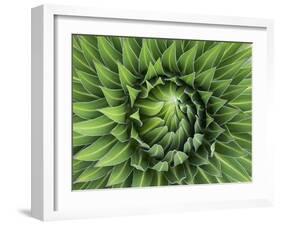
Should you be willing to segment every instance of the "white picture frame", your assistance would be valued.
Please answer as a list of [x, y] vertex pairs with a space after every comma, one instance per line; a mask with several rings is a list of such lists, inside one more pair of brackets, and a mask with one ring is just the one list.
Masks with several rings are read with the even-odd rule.
[[[263, 134], [271, 128], [266, 122], [269, 118], [266, 111], [269, 107], [263, 108], [265, 102], [270, 107], [270, 88], [273, 81], [272, 65], [273, 57], [273, 24], [271, 20], [247, 18], [172, 14], [93, 9], [89, 8], [51, 5], [44, 5], [32, 9], [32, 187], [32, 197], [31, 208], [32, 216], [42, 220], [49, 220], [138, 214], [216, 208], [243, 207], [272, 205], [273, 200], [273, 178], [267, 176], [273, 167], [273, 150], [270, 146], [270, 138], [261, 139]], [[213, 40], [252, 41], [255, 45], [253, 56], [253, 111], [258, 112], [253, 115], [253, 150], [256, 154], [253, 161], [253, 182], [245, 184], [235, 184], [161, 187], [154, 187], [130, 189], [94, 190], [83, 192], [72, 192], [70, 187], [71, 157], [69, 133], [71, 133], [70, 120], [67, 115], [71, 98], [69, 86], [61, 85], [71, 82], [69, 67], [70, 57], [69, 34], [78, 33], [129, 35], [153, 37], [208, 39]], [[89, 29], [90, 24], [95, 26], [95, 31]], [[190, 29], [188, 35], [186, 31], [185, 27]], [[162, 200], [164, 194], [167, 198]], [[96, 205], [91, 205], [93, 200]]]

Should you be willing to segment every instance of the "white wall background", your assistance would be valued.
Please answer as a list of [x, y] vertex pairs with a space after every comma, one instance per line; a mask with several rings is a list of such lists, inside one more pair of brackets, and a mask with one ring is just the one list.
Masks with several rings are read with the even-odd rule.
[[[1, 177], [0, 188], [0, 225], [6, 226], [13, 225], [39, 225], [43, 223], [29, 216], [30, 200], [30, 8], [45, 3], [53, 3], [48, 0], [2, 0], [0, 8], [0, 104], [0, 153], [0, 173]], [[179, 224], [192, 225], [237, 225], [281, 225], [281, 195], [281, 153], [279, 143], [281, 136], [280, 118], [281, 108], [279, 83], [281, 84], [280, 74], [281, 48], [281, 7], [278, 0], [228, 0], [194, 0], [117, 0], [82, 0], [78, 1], [72, 0], [55, 0], [56, 4], [84, 5], [93, 7], [104, 8], [144, 10], [180, 13], [241, 16], [271, 18], [275, 20], [275, 85], [274, 96], [276, 105], [272, 112], [272, 117], [276, 118], [274, 131], [270, 135], [275, 137], [275, 171], [268, 175], [275, 178], [276, 202], [275, 207], [265, 208], [202, 211], [173, 214], [124, 217], [88, 220], [51, 222], [46, 224], [51, 225], [139, 225], [175, 225]]]

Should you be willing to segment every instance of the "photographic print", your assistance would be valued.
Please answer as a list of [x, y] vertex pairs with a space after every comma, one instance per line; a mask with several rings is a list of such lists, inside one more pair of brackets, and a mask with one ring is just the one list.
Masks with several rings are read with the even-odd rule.
[[73, 34], [72, 39], [72, 179], [72, 190], [182, 185], [251, 182], [252, 174], [251, 140], [252, 120], [252, 66], [251, 62], [252, 50], [252, 43], [194, 40], [188, 40], [153, 38], [107, 36]]

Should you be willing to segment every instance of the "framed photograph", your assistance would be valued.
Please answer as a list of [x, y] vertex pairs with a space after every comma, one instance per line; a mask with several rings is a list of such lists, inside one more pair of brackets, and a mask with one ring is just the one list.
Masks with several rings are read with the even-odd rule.
[[268, 129], [266, 109], [270, 109], [270, 85], [272, 81], [272, 21], [261, 19], [134, 12], [128, 12], [72, 7], [45, 5], [32, 9], [32, 216], [45, 220], [152, 213], [214, 208], [242, 207], [271, 205], [273, 198], [272, 178], [268, 176], [272, 170], [272, 150], [266, 136]]

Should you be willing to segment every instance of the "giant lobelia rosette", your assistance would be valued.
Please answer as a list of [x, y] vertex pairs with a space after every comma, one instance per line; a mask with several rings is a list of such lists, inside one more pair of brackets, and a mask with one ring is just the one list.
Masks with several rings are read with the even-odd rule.
[[72, 43], [73, 83], [73, 190], [105, 188], [153, 186], [240, 182], [251, 182], [251, 44], [247, 43], [143, 38], [82, 35], [73, 35]]

